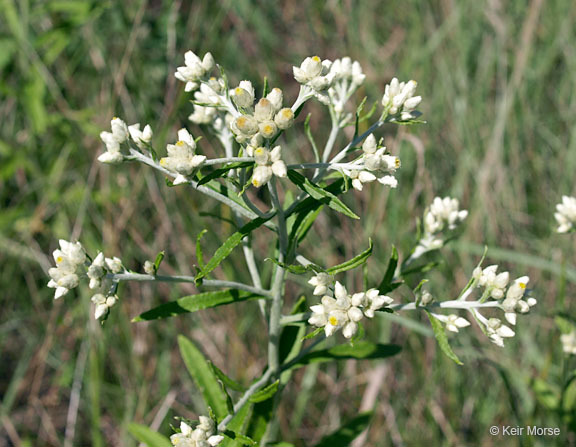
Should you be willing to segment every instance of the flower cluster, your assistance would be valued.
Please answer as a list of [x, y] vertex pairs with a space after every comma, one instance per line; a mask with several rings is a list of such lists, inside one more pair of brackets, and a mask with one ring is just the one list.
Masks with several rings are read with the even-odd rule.
[[231, 91], [230, 95], [242, 114], [238, 116], [231, 122], [230, 127], [237, 141], [240, 143], [250, 140], [252, 146], [257, 146], [259, 139], [272, 139], [278, 134], [279, 130], [284, 130], [292, 126], [294, 119], [294, 114], [291, 108], [282, 108], [283, 92], [279, 88], [275, 88], [270, 91], [265, 98], [261, 98], [254, 106], [255, 94], [254, 89], [250, 81], [240, 81], [240, 85]]
[[388, 114], [397, 117], [401, 120], [404, 121], [412, 119], [416, 117], [414, 112], [416, 107], [419, 105], [422, 99], [421, 96], [413, 96], [417, 87], [417, 82], [413, 80], [406, 82], [399, 82], [397, 78], [393, 78], [390, 84], [386, 85], [382, 101], [382, 104], [388, 112]]
[[458, 199], [447, 197], [442, 198], [436, 197], [424, 215], [423, 224], [423, 234], [414, 252], [413, 257], [417, 257], [428, 251], [439, 249], [444, 245], [444, 237], [442, 233], [447, 230], [451, 231], [456, 229], [468, 216], [468, 210], [459, 210], [459, 203]]
[[564, 353], [569, 354], [576, 355], [576, 331], [572, 331], [572, 332], [565, 334], [561, 335], [561, 337], [560, 337]]
[[345, 104], [351, 96], [360, 86], [366, 78], [358, 61], [353, 61], [348, 56], [341, 59], [337, 59], [331, 64], [329, 73], [326, 77], [330, 80], [331, 85], [327, 92], [335, 111], [338, 113], [343, 112]]
[[[57, 267], [49, 269], [50, 280], [47, 287], [55, 288], [55, 299], [67, 294], [70, 290], [78, 286], [80, 281], [80, 277], [85, 274], [89, 281], [89, 289], [105, 288], [104, 280], [107, 274], [117, 274], [125, 271], [121, 261], [118, 257], [106, 258], [101, 252], [89, 263], [88, 257], [80, 242], [71, 242], [59, 240], [60, 248], [52, 252]], [[117, 302], [118, 298], [115, 294], [104, 294], [100, 292], [91, 297], [96, 306], [94, 318], [99, 319]]]
[[274, 175], [281, 178], [285, 178], [287, 175], [287, 169], [285, 164], [281, 157], [281, 146], [277, 146], [270, 151], [264, 147], [259, 147], [254, 150], [254, 157], [256, 165], [253, 172], [252, 183], [255, 187], [260, 187], [267, 184]]
[[185, 89], [186, 93], [195, 90], [200, 86], [201, 81], [206, 79], [215, 66], [215, 62], [213, 56], [209, 52], [204, 55], [203, 59], [201, 59], [192, 51], [185, 52], [185, 65], [177, 68], [177, 70], [174, 75], [179, 80], [186, 83]]
[[218, 112], [218, 108], [223, 106], [223, 95], [225, 92], [225, 81], [221, 78], [217, 78], [211, 77], [206, 83], [202, 83], [194, 94], [194, 109], [193, 113], [189, 115], [188, 119], [194, 123], [199, 124], [210, 124], [217, 118]]
[[191, 175], [195, 169], [201, 166], [206, 160], [205, 156], [195, 154], [196, 146], [196, 142], [190, 133], [185, 129], [178, 130], [178, 141], [174, 144], [168, 144], [167, 147], [168, 156], [160, 159], [160, 165], [178, 174], [172, 184], [176, 185], [188, 182], [187, 176]]
[[460, 317], [454, 314], [444, 315], [433, 313], [430, 314], [443, 323], [444, 323], [447, 330], [453, 332], [458, 333], [460, 328], [466, 327], [470, 325], [469, 321], [462, 317]]
[[294, 77], [297, 82], [311, 89], [313, 95], [317, 97], [323, 104], [328, 104], [330, 100], [327, 91], [332, 84], [335, 76], [335, 72], [329, 72], [333, 63], [329, 60], [322, 61], [318, 56], [306, 57], [299, 67], [294, 66], [293, 71]]
[[86, 254], [82, 246], [79, 242], [72, 243], [61, 239], [59, 242], [60, 248], [53, 252], [53, 257], [57, 267], [50, 268], [49, 271], [50, 280], [47, 287], [56, 288], [54, 298], [57, 299], [66, 294], [72, 289], [78, 286], [79, 282], [78, 269], [86, 261]]
[[153, 135], [151, 127], [147, 124], [142, 131], [139, 123], [129, 126], [120, 118], [115, 117], [111, 121], [111, 132], [104, 131], [100, 133], [101, 140], [105, 143], [106, 151], [98, 157], [98, 160], [103, 163], [113, 164], [123, 162], [124, 156], [121, 151], [121, 145], [130, 137], [140, 149], [144, 149], [149, 145]]
[[[525, 276], [520, 277], [510, 283], [510, 277], [509, 272], [497, 273], [498, 265], [492, 265], [485, 268], [478, 267], [473, 271], [474, 287], [484, 287], [484, 291], [480, 302], [483, 302], [490, 298], [498, 301], [508, 323], [512, 325], [516, 325], [517, 317], [517, 313], [528, 313], [537, 302], [535, 298], [526, 296], [526, 290], [529, 277]], [[497, 318], [491, 318], [487, 319], [476, 309], [472, 309], [474, 315], [479, 323], [483, 324], [485, 330], [491, 341], [499, 346], [503, 346], [503, 338], [513, 337], [515, 334], [513, 330], [507, 326], [503, 324], [501, 320]]]
[[[384, 307], [394, 301], [389, 297], [384, 295], [380, 295], [377, 289], [370, 289], [365, 292], [356, 293], [352, 295], [349, 294], [344, 286], [339, 282], [335, 282], [333, 296], [327, 294], [322, 297], [320, 304], [311, 306], [312, 314], [308, 321], [311, 325], [324, 328], [326, 336], [330, 336], [341, 329], [344, 337], [349, 338], [353, 337], [358, 331], [358, 322], [362, 320], [365, 315], [368, 318], [373, 318], [376, 311]], [[328, 279], [324, 276], [317, 276], [317, 287], [326, 287], [326, 293], [331, 293], [328, 289]], [[314, 291], [319, 291], [322, 289], [318, 289]]]
[[173, 446], [180, 447], [213, 447], [218, 445], [223, 441], [224, 437], [216, 434], [216, 429], [214, 421], [210, 418], [205, 416], [199, 416], [199, 423], [194, 430], [193, 428], [185, 422], [181, 422], [180, 427], [181, 432], [170, 436], [171, 441]]
[[340, 168], [341, 172], [347, 176], [352, 180], [352, 186], [357, 190], [362, 191], [364, 183], [369, 183], [376, 180], [382, 184], [394, 188], [396, 187], [398, 183], [396, 178], [392, 175], [401, 166], [400, 158], [386, 153], [386, 147], [379, 147], [373, 134], [371, 134], [365, 140], [362, 146], [363, 154], [359, 159], [354, 162], [346, 164]]
[[571, 231], [576, 228], [576, 197], [562, 196], [562, 203], [556, 205], [556, 209], [557, 211], [554, 216], [559, 225], [557, 229], [557, 233], [566, 233]]

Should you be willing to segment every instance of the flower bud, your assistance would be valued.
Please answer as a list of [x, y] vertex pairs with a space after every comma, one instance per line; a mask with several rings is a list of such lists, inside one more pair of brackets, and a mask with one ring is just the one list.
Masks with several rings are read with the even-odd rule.
[[268, 121], [272, 119], [275, 111], [273, 104], [269, 100], [265, 98], [261, 98], [255, 107], [254, 117], [255, 117], [257, 121], [261, 122]]
[[283, 94], [282, 90], [278, 88], [274, 88], [266, 97], [266, 98], [272, 105], [275, 111], [277, 111], [281, 109], [283, 100]]
[[274, 121], [279, 128], [284, 130], [292, 126], [294, 121], [294, 115], [293, 111], [289, 108], [282, 108], [275, 116]]
[[251, 136], [255, 134], [258, 130], [258, 123], [254, 117], [247, 115], [243, 115], [236, 118], [233, 123], [238, 130], [243, 134]]
[[268, 120], [270, 121], [266, 121], [259, 124], [259, 131], [262, 136], [267, 139], [273, 138], [277, 133], [278, 132], [278, 128], [274, 121]]

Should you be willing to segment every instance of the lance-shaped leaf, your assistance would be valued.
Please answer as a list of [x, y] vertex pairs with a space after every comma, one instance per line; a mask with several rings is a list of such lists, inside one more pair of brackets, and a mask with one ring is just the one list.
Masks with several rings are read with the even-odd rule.
[[224, 418], [228, 413], [227, 406], [227, 396], [213, 372], [208, 362], [201, 351], [187, 338], [180, 335], [178, 341], [181, 355], [189, 372], [200, 391], [205, 401], [207, 407], [211, 407], [219, 421]]
[[370, 238], [369, 243], [369, 247], [364, 251], [358, 255], [351, 259], [345, 262], [329, 268], [328, 267], [327, 272], [334, 275], [340, 273], [356, 268], [365, 263], [367, 259], [371, 256], [373, 248], [373, 244]]
[[324, 437], [316, 447], [349, 447], [356, 437], [358, 437], [368, 426], [372, 416], [372, 412], [368, 412], [359, 415], [328, 436]]
[[444, 353], [448, 357], [452, 360], [459, 365], [463, 365], [463, 364], [452, 350], [449, 344], [445, 331], [444, 327], [440, 321], [427, 311], [425, 311], [429, 319], [435, 336], [439, 346]]
[[224, 385], [228, 388], [237, 391], [243, 392], [247, 389], [242, 385], [229, 377], [215, 365], [209, 361], [209, 364], [213, 372], [219, 380], [221, 380]]
[[333, 347], [312, 352], [305, 355], [294, 364], [291, 368], [298, 368], [313, 363], [323, 363], [337, 360], [354, 359], [359, 360], [380, 359], [396, 355], [401, 351], [401, 346], [390, 344], [377, 344], [365, 341], [358, 341], [354, 345], [346, 344], [338, 345]]
[[342, 213], [349, 217], [356, 219], [360, 218], [348, 208], [337, 196], [317, 185], [313, 183], [295, 170], [288, 170], [287, 176], [294, 184], [307, 193], [313, 198], [327, 205], [334, 210]]
[[196, 277], [196, 281], [199, 283], [202, 279], [216, 268], [232, 251], [235, 247], [241, 243], [242, 239], [255, 229], [263, 225], [269, 219], [260, 218], [256, 218], [245, 225], [236, 232], [231, 235], [216, 251], [210, 260]]
[[253, 403], [257, 403], [262, 402], [271, 398], [275, 395], [278, 390], [279, 384], [278, 380], [263, 388], [255, 393], [250, 397], [249, 401]]
[[260, 299], [269, 299], [266, 297], [241, 290], [231, 289], [227, 290], [202, 293], [183, 297], [177, 300], [166, 303], [145, 312], [132, 320], [132, 322], [139, 322], [171, 317], [186, 313], [190, 313], [209, 308], [212, 308], [237, 302]]
[[223, 434], [226, 437], [218, 447], [236, 447], [244, 444], [239, 440], [239, 436], [243, 436], [245, 427], [248, 423], [252, 405], [246, 404], [237, 411], [228, 424]]
[[171, 441], [167, 438], [159, 433], [154, 431], [148, 427], [143, 425], [134, 423], [130, 423], [127, 427], [132, 436], [149, 447], [172, 447]]
[[381, 294], [385, 294], [393, 290], [399, 286], [402, 282], [393, 282], [395, 273], [398, 263], [398, 254], [397, 250], [395, 246], [393, 246], [392, 251], [386, 271], [383, 278], [378, 287], [379, 293]]

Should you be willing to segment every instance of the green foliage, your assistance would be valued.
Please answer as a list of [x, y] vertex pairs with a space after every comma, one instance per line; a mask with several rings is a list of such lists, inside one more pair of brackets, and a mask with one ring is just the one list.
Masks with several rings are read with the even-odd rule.
[[147, 321], [176, 316], [187, 313], [197, 312], [196, 311], [248, 300], [265, 299], [265, 297], [248, 292], [232, 289], [230, 290], [207, 292], [183, 297], [177, 300], [163, 304], [147, 311], [134, 318], [133, 322]]
[[256, 218], [245, 225], [236, 232], [231, 235], [216, 251], [210, 260], [196, 276], [196, 281], [200, 284], [202, 279], [216, 268], [224, 259], [228, 257], [234, 248], [240, 244], [242, 240], [254, 230], [262, 226], [269, 219], [260, 218]]
[[211, 408], [214, 413], [219, 420], [223, 418], [228, 414], [227, 397], [226, 393], [221, 386], [210, 365], [202, 353], [190, 340], [183, 336], [178, 336], [178, 342], [181, 355], [188, 370], [205, 401], [207, 407]]
[[425, 311], [429, 319], [435, 336], [439, 346], [445, 355], [457, 364], [462, 366], [463, 364], [456, 355], [451, 348], [449, 344], [448, 339], [446, 335], [445, 329], [441, 322], [436, 318], [429, 312]]
[[325, 188], [323, 188], [315, 184], [298, 172], [293, 170], [288, 170], [288, 179], [301, 189], [310, 195], [314, 199], [345, 215], [354, 219], [360, 219], [360, 217], [353, 213], [340, 199]]
[[144, 444], [149, 447], [172, 447], [172, 444], [169, 439], [158, 433], [154, 431], [148, 427], [144, 425], [133, 423], [129, 423], [128, 428], [129, 432], [140, 442]]
[[355, 438], [367, 428], [372, 417], [371, 411], [366, 413], [363, 413], [348, 422], [333, 433], [323, 438], [315, 447], [348, 447]]

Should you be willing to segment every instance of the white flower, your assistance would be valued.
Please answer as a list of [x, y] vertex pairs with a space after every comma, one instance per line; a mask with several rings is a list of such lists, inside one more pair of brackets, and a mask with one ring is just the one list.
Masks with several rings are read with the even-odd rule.
[[333, 277], [327, 273], [321, 272], [316, 275], [309, 280], [307, 283], [315, 287], [314, 292], [313, 290], [313, 295], [325, 295], [328, 291], [328, 287], [333, 283]]
[[457, 199], [448, 197], [442, 198], [436, 196], [429, 208], [429, 210], [424, 219], [425, 231], [431, 234], [433, 234], [443, 230], [447, 226], [449, 230], [453, 230], [468, 216], [468, 210], [459, 210], [459, 202]]
[[255, 99], [255, 94], [254, 89], [250, 81], [245, 80], [240, 82], [239, 86], [234, 89], [230, 91], [230, 95], [238, 107], [246, 109], [250, 108], [253, 104]]
[[[364, 315], [369, 318], [373, 318], [376, 311], [380, 309], [393, 302], [393, 299], [388, 296], [384, 295], [380, 295], [377, 289], [372, 288], [364, 293], [364, 299], [362, 304]], [[352, 304], [356, 305], [353, 298]]]
[[274, 121], [278, 128], [283, 130], [288, 128], [292, 126], [294, 121], [294, 112], [289, 108], [282, 108], [275, 114]]
[[197, 55], [191, 51], [185, 52], [185, 65], [177, 68], [175, 75], [177, 79], [183, 82], [186, 82], [185, 91], [188, 92], [197, 89], [201, 80], [215, 67], [215, 62], [211, 53], [206, 53], [202, 60]]
[[263, 147], [259, 147], [252, 152], [255, 159], [256, 165], [253, 172], [252, 183], [255, 187], [261, 187], [269, 182], [273, 175], [282, 178], [286, 177], [287, 173], [287, 169], [285, 164], [281, 157], [281, 146], [277, 146], [271, 151]]
[[329, 104], [330, 99], [326, 91], [331, 85], [334, 76], [330, 75], [330, 70], [332, 62], [328, 60], [323, 61], [317, 56], [308, 57], [301, 63], [300, 67], [293, 67], [293, 73], [296, 81], [311, 88], [314, 94], [323, 104]]
[[146, 260], [144, 264], [144, 270], [146, 274], [154, 276], [156, 273], [156, 271], [154, 263], [148, 260]]
[[283, 99], [283, 93], [281, 89], [277, 88], [274, 88], [267, 94], [266, 99], [273, 105], [275, 112], [279, 111], [282, 107]]
[[105, 265], [104, 256], [101, 251], [95, 258], [92, 263], [89, 267], [87, 271], [87, 275], [90, 280], [89, 287], [91, 289], [95, 289], [101, 286], [102, 282], [102, 278], [105, 274]]
[[181, 433], [174, 434], [170, 438], [173, 445], [179, 447], [214, 447], [220, 444], [224, 438], [222, 435], [216, 435], [216, 428], [213, 420], [204, 416], [200, 416], [200, 422], [193, 431], [192, 427], [184, 422], [181, 422], [180, 427]]
[[195, 155], [196, 144], [191, 134], [185, 129], [179, 129], [178, 134], [179, 140], [174, 144], [167, 144], [168, 157], [165, 157], [160, 160], [160, 165], [179, 174], [174, 181], [175, 185], [187, 182], [186, 176], [190, 175], [193, 171], [204, 163], [206, 157], [202, 155]]
[[115, 117], [111, 121], [111, 128], [112, 132], [101, 132], [100, 137], [106, 146], [106, 152], [100, 155], [98, 159], [100, 162], [113, 164], [123, 161], [123, 156], [120, 151], [120, 145], [128, 139], [129, 130], [125, 122], [119, 118]]
[[128, 127], [129, 132], [132, 139], [140, 149], [145, 149], [150, 142], [152, 138], [153, 134], [151, 127], [148, 125], [145, 126], [143, 130], [140, 130], [140, 123], [135, 124]]
[[395, 115], [400, 114], [400, 120], [408, 120], [414, 117], [412, 113], [422, 100], [421, 96], [414, 96], [417, 85], [416, 81], [411, 80], [405, 83], [404, 82], [400, 83], [397, 78], [393, 78], [391, 82], [385, 88], [385, 93], [382, 100], [382, 105], [387, 108], [390, 115]]
[[334, 110], [339, 113], [344, 110], [344, 106], [350, 97], [365, 80], [365, 76], [360, 65], [357, 61], [353, 61], [348, 57], [335, 60], [331, 65], [327, 77], [330, 82], [331, 86], [328, 91], [328, 95], [334, 107]]
[[371, 182], [377, 179], [373, 173], [366, 171], [354, 169], [353, 170], [343, 169], [344, 174], [348, 176], [352, 181], [352, 185], [357, 191], [362, 191], [365, 183]]
[[235, 119], [231, 122], [230, 127], [232, 131], [240, 142], [253, 136], [258, 132], [259, 128], [259, 124], [257, 120], [251, 115], [240, 115]]
[[[529, 280], [529, 276], [524, 276], [515, 280], [513, 284], [509, 287], [507, 292], [506, 297], [502, 303], [502, 306], [505, 311], [510, 312], [517, 308], [518, 305], [521, 311], [523, 307], [525, 311], [524, 313], [528, 311], [530, 306], [522, 300]], [[529, 307], [527, 310], [525, 306]]]
[[562, 198], [562, 203], [556, 205], [557, 212], [553, 215], [557, 221], [559, 226], [556, 231], [559, 233], [566, 233], [574, 229], [576, 225], [576, 197], [570, 197], [563, 195]]
[[105, 263], [107, 267], [112, 273], [116, 274], [121, 273], [124, 269], [122, 263], [122, 261], [117, 257], [113, 257], [115, 258], [105, 258]]
[[509, 338], [514, 336], [515, 332], [510, 328], [502, 323], [500, 319], [496, 318], [490, 318], [486, 323], [486, 329], [492, 341], [499, 346], [503, 346], [503, 338]]
[[576, 331], [569, 332], [571, 333], [561, 335], [561, 337], [560, 337], [564, 353], [569, 354], [576, 355]]
[[114, 295], [115, 296], [107, 296], [107, 297], [102, 294], [98, 293], [93, 296], [91, 300], [95, 305], [95, 319], [99, 319], [108, 312], [110, 308], [114, 306], [118, 299], [118, 297]]
[[445, 324], [446, 330], [457, 333], [459, 332], [459, 328], [463, 328], [471, 325], [467, 320], [454, 314], [446, 316], [445, 315], [433, 314], [433, 316]]
[[59, 242], [60, 249], [56, 249], [52, 254], [56, 264], [56, 268], [50, 268], [48, 272], [51, 279], [48, 283], [48, 287], [56, 289], [54, 298], [57, 299], [66, 294], [72, 289], [78, 286], [79, 282], [79, 278], [76, 272], [79, 266], [85, 262], [86, 258], [86, 254], [80, 242], [71, 242], [61, 239]]

